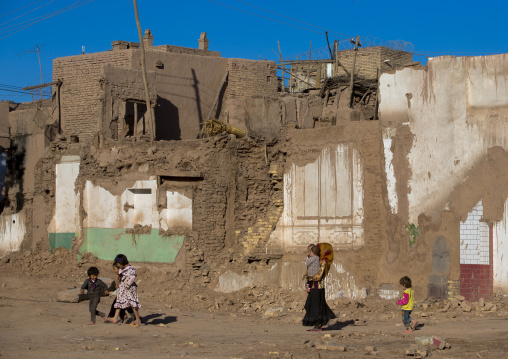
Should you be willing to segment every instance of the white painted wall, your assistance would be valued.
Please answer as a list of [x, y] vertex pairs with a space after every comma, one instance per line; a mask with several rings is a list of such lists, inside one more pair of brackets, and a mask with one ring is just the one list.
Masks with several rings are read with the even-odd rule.
[[483, 208], [482, 201], [481, 201], [475, 205], [464, 222], [460, 222], [460, 264], [475, 264], [486, 265], [490, 264], [489, 248], [490, 236], [490, 232], [488, 224], [480, 221], [483, 216]]
[[383, 140], [385, 163], [385, 171], [387, 180], [386, 187], [387, 185], [388, 198], [391, 211], [392, 214], [398, 214], [398, 199], [396, 189], [396, 179], [393, 164], [393, 153], [391, 149], [392, 143], [392, 138], [394, 135], [394, 131], [390, 129], [385, 129], [383, 133]]
[[192, 199], [180, 193], [171, 191], [167, 191], [167, 208], [160, 212], [161, 223], [160, 221], [161, 229], [166, 230], [169, 228], [179, 227], [192, 228]]
[[80, 193], [75, 191], [75, 182], [79, 172], [80, 160], [79, 156], [62, 156], [61, 162], [56, 165], [56, 188], [55, 199], [56, 203], [54, 216], [50, 226], [49, 232], [56, 233], [70, 233], [79, 231], [79, 219]]
[[341, 263], [334, 262], [331, 266], [328, 274], [325, 280], [325, 290], [327, 299], [335, 299], [343, 297], [358, 299], [364, 299], [367, 295], [366, 288], [359, 288], [356, 284], [355, 277], [344, 269]]
[[4, 215], [0, 216], [0, 254], [13, 251], [18, 251], [23, 240], [26, 231], [25, 222], [25, 214], [23, 210], [18, 213], [9, 215]]
[[133, 228], [136, 224], [164, 230], [177, 226], [191, 228], [192, 224], [192, 200], [184, 195], [177, 192], [167, 191], [167, 208], [159, 212], [156, 201], [157, 195], [157, 180], [153, 178], [143, 181], [136, 181], [134, 185], [126, 190], [119, 196], [113, 194], [100, 186], [95, 186], [91, 181], [87, 181], [85, 186], [84, 205], [88, 215], [83, 225], [88, 228]]
[[364, 244], [363, 229], [363, 180], [360, 157], [357, 150], [342, 144], [335, 149], [324, 149], [315, 162], [309, 163], [303, 167], [293, 165], [290, 171], [284, 175], [284, 209], [275, 230], [271, 235], [268, 246], [275, 245], [284, 248], [288, 251], [299, 252], [310, 243], [331, 243], [335, 250], [358, 248]]
[[497, 145], [508, 148], [508, 54], [501, 55], [457, 58], [448, 56], [430, 59], [427, 64], [428, 70], [408, 68], [391, 73], [382, 74], [380, 80], [380, 119], [386, 127], [408, 126], [410, 130], [415, 136], [408, 158], [411, 167], [412, 175], [409, 181], [409, 223], [417, 223], [418, 214], [425, 213], [435, 218], [439, 216], [446, 206], [454, 187], [463, 180], [474, 165], [485, 155], [488, 148]]
[[504, 219], [494, 224], [493, 229], [493, 284], [495, 293], [508, 293], [508, 217], [508, 199], [504, 206]]

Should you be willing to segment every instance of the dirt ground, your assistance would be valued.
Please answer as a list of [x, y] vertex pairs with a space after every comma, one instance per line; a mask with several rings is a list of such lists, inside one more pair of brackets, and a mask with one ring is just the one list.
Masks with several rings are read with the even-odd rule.
[[[439, 336], [451, 345], [451, 349], [439, 350], [432, 348], [429, 356], [435, 358], [506, 358], [508, 350], [507, 298], [496, 298], [496, 308], [502, 308], [493, 312], [472, 311], [464, 314], [460, 308], [441, 312], [437, 309], [442, 303], [428, 303], [425, 312], [421, 302], [413, 315], [421, 324], [412, 335], [404, 335], [395, 301], [375, 298], [359, 302], [344, 300], [329, 303], [339, 318], [321, 333], [308, 332], [301, 324], [303, 302], [284, 316], [265, 318], [263, 310], [246, 311], [244, 306], [234, 305], [209, 307], [189, 302], [190, 294], [164, 296], [154, 285], [154, 290], [140, 289], [143, 325], [136, 328], [126, 324], [105, 324], [99, 320], [96, 325], [89, 325], [88, 302], [64, 303], [55, 301], [57, 293], [81, 282], [83, 278], [70, 279], [64, 275], [50, 274], [47, 270], [39, 273], [23, 271], [17, 266], [1, 264], [0, 271], [0, 355], [4, 358], [82, 358], [86, 356], [100, 357], [147, 358], [360, 358], [372, 356], [383, 358], [403, 358], [405, 350], [415, 343], [415, 337]], [[105, 296], [99, 305], [99, 310], [107, 311], [113, 299]], [[375, 346], [378, 354], [366, 351], [367, 346]], [[345, 352], [333, 350], [338, 346], [345, 347]], [[266, 303], [278, 304], [275, 299]], [[306, 294], [294, 293], [299, 298]]]

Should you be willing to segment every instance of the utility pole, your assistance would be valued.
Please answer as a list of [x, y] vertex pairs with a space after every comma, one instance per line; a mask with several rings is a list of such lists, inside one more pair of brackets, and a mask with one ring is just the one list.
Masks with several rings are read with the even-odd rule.
[[282, 92], [285, 92], [285, 69], [282, 58], [280, 44], [278, 40], [277, 42], [278, 44], [279, 56], [281, 64], [282, 74]]
[[[146, 113], [148, 117], [150, 125], [150, 137], [152, 144], [155, 136], [154, 131], [154, 120], [152, 116], [150, 97], [148, 89], [146, 69], [145, 56], [145, 52], [142, 33], [139, 18], [138, 12], [137, 1], [133, 0], [136, 22], [140, 44], [141, 54], [141, 62], [144, 87], [145, 91], [146, 103]], [[134, 119], [137, 121], [137, 118]]]
[[350, 103], [350, 108], [353, 108], [354, 92], [353, 86], [354, 82], [354, 76], [356, 60], [359, 45], [360, 47], [362, 46], [359, 41], [359, 37], [358, 35], [354, 38], [356, 39], [351, 39], [351, 42], [355, 44], [354, 49], [354, 53], [353, 62], [350, 80], [350, 88], [351, 92]]
[[[28, 52], [36, 52], [38, 56], [38, 58], [40, 70], [41, 84], [43, 84], [43, 79], [41, 62], [40, 55], [40, 49], [38, 45], [36, 44], [33, 50], [25, 51]], [[42, 101], [43, 91], [42, 87], [41, 89], [40, 96], [41, 101]]]
[[[312, 41], [310, 41], [309, 52], [309, 59], [307, 73], [307, 81], [310, 85], [310, 75], [311, 59], [311, 53], [312, 45]], [[317, 87], [317, 86], [318, 85], [314, 86]]]
[[334, 55], [331, 50], [328, 36], [328, 32], [326, 30], [325, 33], [326, 38], [329, 51], [331, 60], [334, 60]]

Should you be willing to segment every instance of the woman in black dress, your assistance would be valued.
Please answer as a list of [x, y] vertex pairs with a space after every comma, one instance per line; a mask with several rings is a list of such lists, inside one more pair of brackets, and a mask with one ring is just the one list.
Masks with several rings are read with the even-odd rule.
[[326, 302], [325, 296], [324, 279], [327, 268], [326, 260], [322, 259], [320, 262], [320, 268], [318, 273], [311, 277], [307, 276], [307, 282], [310, 289], [308, 295], [304, 308], [306, 312], [302, 322], [303, 326], [312, 326], [314, 327], [308, 331], [322, 331], [322, 327], [326, 325], [331, 319], [335, 319], [336, 317], [332, 310], [329, 307]]

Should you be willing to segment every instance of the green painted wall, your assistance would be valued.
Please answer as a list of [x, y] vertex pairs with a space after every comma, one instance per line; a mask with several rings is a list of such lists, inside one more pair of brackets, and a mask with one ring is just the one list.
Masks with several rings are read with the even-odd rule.
[[51, 253], [54, 249], [61, 247], [67, 248], [69, 250], [71, 249], [73, 240], [76, 236], [76, 235], [75, 231], [71, 233], [49, 233], [48, 238]]
[[124, 229], [85, 228], [85, 239], [80, 249], [81, 253], [89, 252], [101, 259], [113, 261], [118, 252], [124, 254], [128, 257], [129, 261], [136, 262], [162, 262], [173, 263], [183, 244], [184, 240], [184, 235], [167, 236], [161, 236], [158, 229], [152, 229], [150, 234], [126, 234]]

